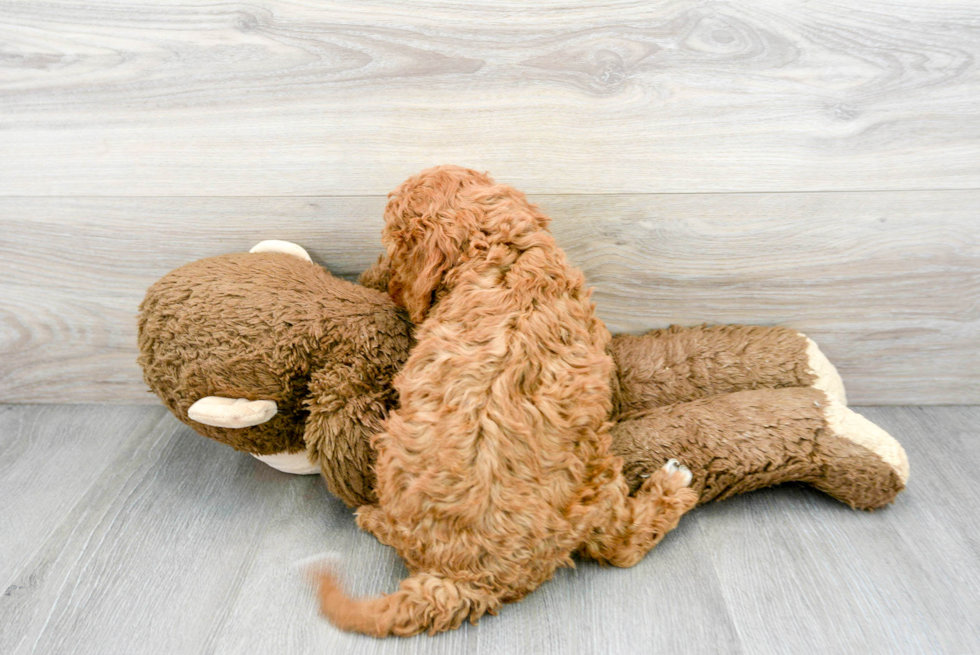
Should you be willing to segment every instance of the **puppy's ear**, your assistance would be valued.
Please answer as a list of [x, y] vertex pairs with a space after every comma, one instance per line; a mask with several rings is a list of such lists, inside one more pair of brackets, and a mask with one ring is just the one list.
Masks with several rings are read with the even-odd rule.
[[405, 229], [390, 234], [395, 251], [391, 257], [392, 273], [389, 285], [389, 293], [395, 301], [405, 307], [413, 323], [421, 323], [426, 317], [437, 293], [450, 269], [457, 265], [463, 245], [460, 230], [449, 221], [430, 218], [421, 218]]

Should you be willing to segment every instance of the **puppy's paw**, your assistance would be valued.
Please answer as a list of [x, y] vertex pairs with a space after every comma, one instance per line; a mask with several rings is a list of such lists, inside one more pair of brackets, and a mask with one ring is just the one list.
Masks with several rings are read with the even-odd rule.
[[699, 494], [690, 488], [693, 478], [692, 472], [685, 466], [675, 459], [670, 459], [665, 465], [656, 471], [649, 477], [641, 488], [641, 493], [650, 493], [672, 497], [682, 500], [685, 505], [695, 503]]
[[668, 474], [668, 478], [675, 483], [677, 487], [689, 487], [692, 481], [693, 476], [690, 470], [676, 459], [669, 459], [662, 469]]

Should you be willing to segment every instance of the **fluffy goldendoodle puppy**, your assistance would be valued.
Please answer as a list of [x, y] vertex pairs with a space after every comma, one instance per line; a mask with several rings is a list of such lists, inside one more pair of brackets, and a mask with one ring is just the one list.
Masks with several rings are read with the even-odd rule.
[[520, 193], [470, 169], [439, 166], [410, 179], [390, 195], [383, 236], [390, 263], [390, 292], [418, 326], [417, 343], [395, 384], [401, 403], [373, 442], [377, 450], [378, 504], [359, 508], [358, 524], [398, 551], [412, 573], [395, 593], [368, 600], [350, 600], [327, 571], [319, 574], [321, 610], [340, 628], [381, 636], [446, 631], [527, 595], [578, 554], [620, 566], [635, 565], [698, 500], [688, 487], [691, 473], [673, 461], [648, 479], [634, 498], [630, 497], [620, 461], [611, 454], [607, 420], [610, 411], [612, 362], [606, 350], [611, 336], [596, 316], [581, 272], [569, 265], [547, 228], [548, 219]]

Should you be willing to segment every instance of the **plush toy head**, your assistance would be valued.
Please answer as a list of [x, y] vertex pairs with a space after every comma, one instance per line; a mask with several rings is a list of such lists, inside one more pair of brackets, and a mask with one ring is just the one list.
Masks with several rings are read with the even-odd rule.
[[[381, 429], [381, 421], [396, 401], [390, 382], [407, 357], [412, 343], [408, 318], [381, 292], [336, 278], [323, 268], [291, 253], [258, 252], [225, 255], [198, 261], [174, 270], [150, 287], [139, 311], [139, 360], [147, 384], [177, 417], [200, 433], [293, 472], [318, 471], [323, 457], [332, 491], [350, 501], [364, 502], [373, 498], [370, 468], [374, 458], [368, 438]], [[259, 403], [272, 407], [272, 415], [256, 425], [243, 412]]]

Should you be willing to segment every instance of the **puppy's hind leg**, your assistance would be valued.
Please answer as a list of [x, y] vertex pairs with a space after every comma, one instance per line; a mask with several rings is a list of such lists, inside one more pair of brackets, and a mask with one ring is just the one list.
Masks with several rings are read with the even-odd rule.
[[620, 474], [610, 490], [613, 494], [611, 511], [607, 523], [594, 532], [582, 547], [581, 554], [620, 567], [630, 567], [637, 563], [671, 530], [676, 527], [682, 515], [695, 506], [698, 498], [697, 493], [689, 488], [692, 478], [691, 471], [672, 458], [659, 470], [647, 479], [635, 496], [630, 498], [625, 480]]

